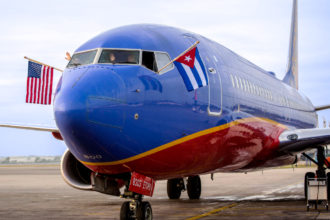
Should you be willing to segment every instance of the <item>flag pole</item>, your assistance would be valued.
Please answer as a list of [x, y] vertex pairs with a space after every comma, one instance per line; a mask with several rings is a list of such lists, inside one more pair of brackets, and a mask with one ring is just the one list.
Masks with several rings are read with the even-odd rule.
[[48, 66], [58, 71], [62, 72], [64, 71], [58, 68], [54, 67], [53, 67], [49, 65], [43, 63], [35, 60], [28, 57], [24, 56], [24, 58], [30, 61], [37, 63], [41, 65]]
[[157, 71], [158, 74], [164, 69], [170, 65], [180, 57], [184, 54], [191, 50], [193, 48], [199, 43], [200, 43], [200, 41], [196, 41], [195, 43], [179, 55], [170, 62]]

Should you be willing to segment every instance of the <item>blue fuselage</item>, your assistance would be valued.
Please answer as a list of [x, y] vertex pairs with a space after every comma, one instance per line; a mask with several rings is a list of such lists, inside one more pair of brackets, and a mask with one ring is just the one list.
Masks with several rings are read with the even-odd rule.
[[208, 75], [209, 85], [190, 92], [187, 89], [176, 67], [162, 74], [158, 74], [142, 65], [89, 64], [66, 69], [57, 88], [54, 106], [55, 119], [58, 127], [69, 149], [80, 161], [91, 162], [113, 162], [136, 156], [165, 144], [195, 133], [241, 119], [254, 117], [268, 119], [284, 125], [289, 129], [294, 128], [311, 128], [317, 126], [317, 118], [312, 103], [295, 89], [285, 84], [271, 73], [267, 72], [234, 53], [221, 45], [199, 35], [171, 27], [151, 25], [132, 25], [108, 31], [92, 39], [77, 49], [76, 53], [97, 48], [135, 49], [149, 51], [160, 51], [167, 52], [172, 60], [196, 41], [200, 41], [198, 48]]

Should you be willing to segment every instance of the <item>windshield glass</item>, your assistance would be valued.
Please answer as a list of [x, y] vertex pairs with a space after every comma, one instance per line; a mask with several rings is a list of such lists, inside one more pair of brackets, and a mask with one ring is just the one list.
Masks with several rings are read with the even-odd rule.
[[137, 50], [120, 50], [108, 49], [104, 49], [101, 54], [99, 59], [98, 63], [102, 63], [121, 64], [139, 64], [139, 56], [140, 52]]
[[82, 52], [74, 54], [73, 55], [70, 61], [67, 66], [67, 68], [80, 66], [81, 65], [85, 65], [93, 63], [97, 50], [91, 50], [93, 51]]
[[[163, 67], [171, 62], [171, 60], [168, 54], [163, 52], [155, 52], [155, 56], [158, 69], [157, 70], [161, 69]], [[169, 65], [161, 71], [160, 70], [160, 74], [162, 74], [172, 69], [173, 67], [173, 63], [172, 63]]]

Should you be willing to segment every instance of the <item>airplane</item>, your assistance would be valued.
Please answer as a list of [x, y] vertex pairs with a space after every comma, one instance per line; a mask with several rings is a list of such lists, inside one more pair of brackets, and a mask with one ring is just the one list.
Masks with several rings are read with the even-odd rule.
[[[201, 183], [199, 175], [221, 172], [247, 172], [296, 163], [301, 153], [317, 164], [316, 173], [305, 173], [305, 196], [307, 178], [325, 178], [330, 177], [326, 170], [329, 166], [324, 154], [324, 146], [330, 143], [330, 129], [317, 129], [317, 111], [328, 109], [329, 105], [315, 107], [308, 98], [298, 91], [298, 43], [297, 0], [293, 0], [288, 66], [287, 72], [283, 80], [278, 79], [273, 72], [266, 71], [219, 44], [198, 34], [168, 26], [145, 24], [124, 26], [104, 32], [81, 45], [73, 54], [57, 85], [53, 107], [57, 128], [52, 128], [1, 123], [1, 127], [28, 129], [50, 132], [58, 139], [64, 141], [68, 148], [61, 160], [61, 172], [64, 179], [70, 186], [80, 190], [89, 190], [129, 199], [123, 203], [120, 212], [120, 219], [152, 219], [152, 209], [150, 203], [143, 200], [144, 195], [152, 195], [154, 185], [156, 180], [167, 180], [167, 194], [170, 199], [179, 199], [182, 192], [186, 190], [190, 199], [199, 199], [201, 195]], [[182, 57], [183, 51], [192, 52], [186, 48], [196, 48], [193, 68], [174, 60], [175, 57]], [[303, 152], [317, 148], [317, 162]]]

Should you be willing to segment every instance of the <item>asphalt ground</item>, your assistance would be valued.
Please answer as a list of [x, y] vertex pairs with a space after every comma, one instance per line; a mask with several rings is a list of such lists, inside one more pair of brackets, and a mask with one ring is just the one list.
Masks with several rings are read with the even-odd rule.
[[[181, 199], [175, 200], [168, 200], [166, 192], [166, 181], [157, 181], [154, 196], [144, 198], [152, 204], [154, 219], [330, 219], [330, 214], [321, 205], [318, 210], [312, 209], [307, 213], [306, 208], [306, 203], [303, 198], [303, 180], [306, 172], [315, 170], [315, 168], [288, 168], [286, 169], [275, 169], [246, 173], [218, 173], [214, 175], [214, 181], [211, 180], [210, 175], [201, 176], [202, 180], [202, 195], [200, 200], [189, 200], [186, 192], [182, 193]], [[120, 205], [126, 200], [94, 192], [77, 190], [67, 185], [62, 179], [58, 165], [49, 166], [0, 166], [0, 219], [119, 219]]]

